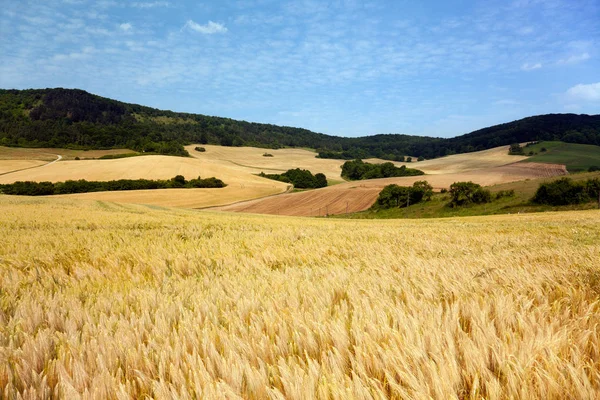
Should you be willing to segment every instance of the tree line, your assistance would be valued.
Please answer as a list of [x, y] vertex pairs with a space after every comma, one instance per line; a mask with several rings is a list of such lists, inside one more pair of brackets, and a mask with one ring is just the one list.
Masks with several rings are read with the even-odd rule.
[[532, 117], [483, 129], [450, 139], [393, 134], [382, 134], [353, 138], [331, 136], [299, 128], [247, 122], [218, 117], [159, 110], [139, 105], [125, 103], [93, 95], [82, 90], [60, 89], [0, 90], [0, 145], [26, 147], [59, 147], [83, 149], [101, 149], [123, 147], [138, 151], [183, 156], [188, 155], [183, 146], [190, 143], [213, 144], [228, 146], [250, 146], [270, 148], [291, 147], [308, 147], [317, 149], [322, 158], [361, 159], [374, 157], [401, 162], [408, 155], [429, 159], [452, 154], [476, 151], [513, 143], [547, 140], [559, 140], [576, 143], [600, 145], [600, 115], [552, 114]]
[[127, 179], [104, 181], [70, 180], [62, 182], [48, 182], [18, 181], [11, 184], [0, 184], [0, 193], [11, 195], [36, 196], [80, 193], [106, 191], [120, 191], [154, 189], [189, 188], [221, 188], [227, 186], [222, 180], [212, 177], [202, 179], [199, 175], [196, 179], [186, 180], [182, 175], [178, 175], [169, 180]]

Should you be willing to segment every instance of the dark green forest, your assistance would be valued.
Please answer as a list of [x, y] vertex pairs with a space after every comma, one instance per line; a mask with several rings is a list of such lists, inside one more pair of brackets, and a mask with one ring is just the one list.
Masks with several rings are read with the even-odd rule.
[[228, 146], [252, 146], [268, 148], [293, 147], [314, 147], [323, 158], [353, 159], [375, 157], [400, 161], [407, 155], [428, 159], [458, 153], [476, 151], [513, 143], [546, 140], [556, 140], [574, 143], [600, 145], [600, 115], [552, 114], [532, 117], [483, 129], [450, 139], [393, 134], [383, 134], [355, 138], [337, 137], [298, 128], [240, 121], [226, 118], [160, 110], [139, 105], [120, 102], [91, 94], [80, 89], [59, 89], [0, 90], [0, 145], [26, 147], [56, 147], [86, 149], [103, 149], [123, 147], [142, 152], [188, 156], [183, 146], [190, 143], [217, 144]]

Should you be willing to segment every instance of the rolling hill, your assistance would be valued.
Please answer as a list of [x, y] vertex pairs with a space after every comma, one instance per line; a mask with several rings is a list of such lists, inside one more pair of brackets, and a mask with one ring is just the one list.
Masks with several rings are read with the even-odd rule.
[[532, 117], [483, 129], [450, 139], [392, 134], [368, 136], [355, 138], [338, 137], [313, 132], [305, 129], [239, 121], [225, 118], [160, 110], [139, 105], [125, 103], [97, 96], [81, 90], [57, 89], [0, 90], [0, 145], [26, 147], [64, 147], [78, 149], [103, 149], [123, 147], [142, 152], [184, 156], [188, 155], [183, 146], [194, 143], [275, 148], [286, 147], [308, 147], [317, 149], [322, 158], [364, 158], [375, 157], [390, 160], [400, 160], [407, 155], [429, 159], [451, 154], [483, 150], [518, 142], [553, 140], [584, 144], [600, 145], [600, 115], [552, 114]]

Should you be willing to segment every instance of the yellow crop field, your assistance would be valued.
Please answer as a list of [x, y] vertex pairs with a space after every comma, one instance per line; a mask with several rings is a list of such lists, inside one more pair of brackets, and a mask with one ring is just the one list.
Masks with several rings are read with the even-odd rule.
[[592, 211], [431, 220], [374, 221], [314, 219], [205, 212], [78, 200], [0, 196], [0, 397], [33, 399], [56, 398], [124, 399], [132, 398], [287, 399], [512, 399], [591, 399], [600, 396], [600, 212]]

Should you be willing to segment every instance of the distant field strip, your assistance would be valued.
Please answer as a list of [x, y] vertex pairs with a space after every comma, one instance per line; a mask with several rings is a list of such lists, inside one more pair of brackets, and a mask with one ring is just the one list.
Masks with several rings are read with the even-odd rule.
[[57, 398], [124, 399], [130, 398], [281, 399], [594, 399], [600, 397], [600, 213], [593, 211], [434, 220], [350, 221], [199, 212], [89, 201], [0, 196], [0, 398]]

